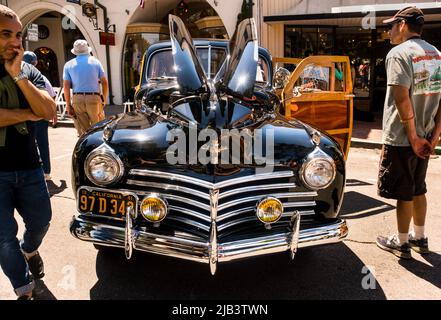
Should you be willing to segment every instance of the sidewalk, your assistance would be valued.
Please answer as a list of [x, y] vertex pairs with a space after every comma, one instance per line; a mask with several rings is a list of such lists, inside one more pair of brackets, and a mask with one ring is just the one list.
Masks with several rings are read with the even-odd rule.
[[[353, 130], [351, 142], [351, 147], [358, 148], [381, 149], [382, 143], [382, 115], [375, 114], [375, 122], [354, 121], [353, 126]], [[441, 141], [435, 149], [436, 154], [441, 155]]]
[[367, 148], [374, 149], [376, 148], [381, 149], [382, 131], [382, 117], [376, 113], [375, 117], [375, 121], [373, 122], [358, 121], [354, 120], [353, 125], [353, 129], [351, 143], [351, 147]]

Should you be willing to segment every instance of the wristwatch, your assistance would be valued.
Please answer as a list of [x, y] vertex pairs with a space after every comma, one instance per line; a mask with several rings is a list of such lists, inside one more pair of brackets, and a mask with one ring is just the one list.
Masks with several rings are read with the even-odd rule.
[[13, 78], [14, 82], [16, 83], [21, 80], [26, 79], [28, 79], [28, 77], [25, 73], [24, 74], [22, 70], [17, 76]]

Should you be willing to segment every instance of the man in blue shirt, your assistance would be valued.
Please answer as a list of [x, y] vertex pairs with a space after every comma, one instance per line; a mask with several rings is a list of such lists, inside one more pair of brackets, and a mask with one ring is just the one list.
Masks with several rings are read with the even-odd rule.
[[[71, 52], [77, 56], [77, 57], [67, 62], [64, 67], [63, 78], [64, 82], [63, 86], [66, 103], [66, 110], [68, 114], [76, 118], [78, 126], [77, 127], [80, 135], [87, 131], [91, 126], [104, 119], [103, 105], [105, 105], [108, 92], [108, 82], [101, 64], [98, 59], [90, 55], [91, 49], [85, 40], [80, 39], [75, 41]], [[72, 89], [73, 94], [71, 103], [70, 89]], [[101, 96], [100, 83], [102, 87], [102, 94]]]

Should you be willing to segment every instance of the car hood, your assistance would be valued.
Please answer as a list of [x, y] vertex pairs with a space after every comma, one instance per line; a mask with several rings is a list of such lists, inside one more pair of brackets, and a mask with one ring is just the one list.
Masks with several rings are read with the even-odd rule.
[[[208, 121], [205, 113], [191, 112], [185, 114], [193, 116], [193, 122], [184, 121], [181, 117], [174, 116], [168, 118], [151, 113], [150, 114], [138, 111], [119, 115], [112, 121], [102, 128], [103, 140], [111, 147], [120, 154], [127, 166], [131, 168], [150, 167], [180, 167], [184, 168], [207, 167], [199, 163], [192, 163], [191, 158], [208, 141], [200, 138], [206, 128], [211, 128], [213, 132], [218, 133], [218, 146], [224, 148], [221, 140], [222, 132], [228, 132], [232, 137], [236, 137], [246, 131], [254, 135], [259, 131], [263, 140], [273, 137], [274, 165], [289, 165], [305, 158], [316, 147], [312, 141], [309, 132], [301, 122], [293, 121], [289, 122], [276, 114], [271, 114], [266, 117], [254, 119], [247, 110], [234, 105], [235, 112], [226, 113], [225, 118], [218, 116], [216, 121]], [[183, 131], [186, 142], [184, 148], [186, 163], [180, 163], [170, 164], [167, 158], [170, 148], [178, 139], [170, 137], [174, 130]], [[239, 162], [233, 167], [252, 167], [257, 165], [255, 159], [250, 163], [241, 158]], [[189, 140], [195, 141], [202, 140], [198, 142], [197, 150], [192, 150], [189, 146]], [[252, 157], [256, 156], [257, 141], [253, 139]], [[262, 145], [262, 149], [259, 154], [266, 156], [266, 146]], [[238, 138], [239, 143], [243, 149], [243, 141]], [[221, 163], [214, 167], [223, 167]], [[233, 141], [228, 147], [233, 148]], [[194, 124], [191, 128], [188, 123]]]

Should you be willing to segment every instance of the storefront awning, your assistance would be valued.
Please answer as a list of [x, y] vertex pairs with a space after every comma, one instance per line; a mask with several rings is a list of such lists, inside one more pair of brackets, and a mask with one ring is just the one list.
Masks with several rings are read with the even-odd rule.
[[[308, 14], [294, 15], [283, 15], [265, 16], [263, 20], [268, 24], [278, 24], [306, 25], [346, 26], [361, 26], [364, 20], [370, 13], [373, 14], [371, 10], [376, 6], [355, 6], [353, 7], [340, 7], [334, 8], [331, 13]], [[441, 3], [433, 3], [434, 7], [428, 8], [423, 8], [426, 23], [441, 21]], [[394, 15], [403, 5], [402, 3], [401, 6], [396, 9], [390, 10], [376, 10], [375, 12], [376, 22], [379, 27], [382, 23], [382, 21]]]

